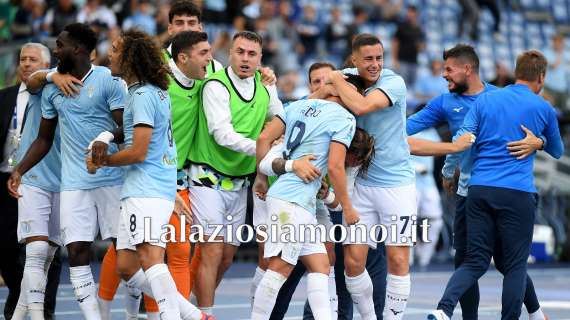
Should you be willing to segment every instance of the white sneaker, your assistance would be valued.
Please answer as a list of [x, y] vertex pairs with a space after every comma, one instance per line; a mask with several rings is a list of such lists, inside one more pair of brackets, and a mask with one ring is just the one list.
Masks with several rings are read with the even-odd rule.
[[435, 310], [429, 313], [427, 317], [428, 320], [450, 320], [450, 319], [443, 311], [438, 309], [439, 310]]

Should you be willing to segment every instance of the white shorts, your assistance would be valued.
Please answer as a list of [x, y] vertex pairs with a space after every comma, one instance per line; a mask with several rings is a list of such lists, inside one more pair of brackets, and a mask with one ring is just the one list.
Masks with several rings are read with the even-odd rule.
[[[357, 233], [358, 237], [347, 237], [345, 244], [360, 243], [367, 243], [371, 248], [376, 248], [378, 242], [384, 240], [385, 245], [398, 246], [413, 246], [412, 231], [413, 224], [415, 224], [417, 209], [415, 183], [405, 186], [389, 188], [375, 187], [369, 187], [356, 183], [353, 199], [353, 205], [355, 209], [360, 216], [360, 224], [364, 225], [366, 230], [366, 237], [364, 238]], [[379, 234], [376, 239], [369, 235], [375, 231]], [[346, 224], [343, 217], [343, 223]], [[384, 234], [380, 234], [382, 230]]]
[[257, 226], [262, 225], [267, 225], [267, 218], [268, 210], [266, 201], [264, 200], [259, 199], [255, 193], [253, 195], [253, 224], [254, 228], [257, 228]]
[[442, 211], [441, 200], [439, 190], [434, 186], [432, 187], [417, 188], [417, 211], [419, 217], [424, 218], [442, 218]]
[[247, 189], [243, 188], [238, 191], [223, 191], [201, 186], [190, 186], [190, 199], [191, 207], [194, 218], [194, 223], [202, 226], [205, 235], [210, 236], [218, 229], [220, 231], [219, 236], [223, 236], [223, 241], [228, 244], [239, 246], [240, 242], [237, 238], [236, 231], [240, 225], [245, 223], [247, 203]]
[[[281, 255], [281, 259], [292, 265], [296, 265], [299, 257], [319, 253], [327, 254], [323, 241], [321, 241], [319, 231], [312, 240], [307, 228], [305, 229], [304, 242], [299, 235], [303, 231], [298, 227], [301, 225], [318, 225], [316, 217], [311, 213], [299, 205], [278, 199], [268, 197], [266, 201], [269, 211], [269, 216], [275, 215], [277, 217], [276, 221], [271, 220], [268, 232], [268, 238], [265, 243], [264, 258], [268, 258]], [[284, 225], [290, 225], [295, 233], [289, 237], [284, 237], [283, 234], [288, 233], [289, 230], [284, 229]]]
[[[121, 201], [121, 210], [117, 241], [117, 250], [127, 249], [130, 250], [136, 250], [136, 245], [143, 243], [147, 243], [165, 248], [167, 243], [162, 240], [168, 240], [175, 236], [173, 227], [171, 236], [166, 235], [170, 228], [163, 228], [170, 220], [174, 207], [174, 202], [165, 199], [157, 198], [126, 198]], [[162, 237], [163, 233], [166, 236]]]
[[18, 199], [18, 221], [17, 236], [20, 243], [24, 242], [26, 238], [37, 236], [47, 236], [50, 241], [58, 245], [62, 244], [60, 236], [60, 192], [52, 192], [33, 186], [22, 184], [17, 191], [23, 196]]
[[64, 245], [75, 242], [81, 241], [90, 242], [94, 241], [99, 231], [102, 239], [116, 238], [120, 212], [120, 195], [122, 186], [118, 185], [85, 190], [61, 191], [60, 210], [61, 236]]

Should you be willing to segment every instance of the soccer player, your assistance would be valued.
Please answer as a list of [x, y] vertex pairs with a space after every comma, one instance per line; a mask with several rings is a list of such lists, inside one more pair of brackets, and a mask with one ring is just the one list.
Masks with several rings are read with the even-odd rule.
[[[396, 226], [396, 234], [388, 234], [385, 241], [388, 270], [384, 319], [402, 319], [410, 292], [409, 257], [412, 231], [410, 222], [416, 215], [415, 175], [410, 160], [410, 153], [405, 130], [406, 112], [406, 87], [402, 78], [389, 69], [383, 69], [383, 46], [378, 38], [369, 34], [359, 34], [352, 42], [352, 61], [356, 68], [345, 72], [356, 73], [364, 78], [367, 88], [363, 97], [352, 90], [340, 71], [332, 72], [329, 76], [330, 83], [347, 107], [357, 116], [357, 125], [375, 138], [375, 156], [366, 175], [357, 177], [354, 195], [354, 205], [361, 218], [360, 222], [369, 227], [380, 224]], [[366, 320], [375, 319], [372, 282], [365, 266], [369, 246], [376, 248], [375, 240], [368, 237], [362, 241], [345, 241], [345, 262], [346, 284], [362, 318]], [[315, 93], [315, 97], [329, 94], [329, 85]]]
[[[353, 314], [352, 301], [345, 285], [344, 272], [344, 257], [341, 244], [335, 244], [333, 252], [327, 242], [325, 244], [331, 265], [329, 279], [329, 298], [331, 302], [331, 310], [333, 317], [337, 316], [341, 319], [351, 319]], [[366, 266], [374, 285], [374, 307], [377, 317], [381, 319], [384, 306], [386, 275], [386, 265], [382, 262], [385, 256], [383, 243], [379, 249], [369, 249]], [[295, 290], [306, 270], [303, 264], [297, 264], [281, 288], [271, 315], [270, 320], [283, 319]], [[318, 62], [310, 66], [308, 76], [310, 93], [315, 92], [325, 85], [328, 74], [335, 69], [331, 64]], [[359, 164], [347, 160], [347, 172], [349, 196], [353, 193], [355, 179]], [[337, 208], [338, 202], [327, 205], [330, 215], [326, 215], [325, 219], [331, 219], [334, 224], [342, 224], [342, 212], [333, 209]], [[263, 273], [257, 269], [252, 286], [253, 296]], [[307, 319], [314, 318], [307, 300], [305, 304], [303, 317]], [[317, 221], [321, 224], [321, 213], [325, 208], [317, 201]], [[262, 252], [259, 259], [265, 260]], [[312, 172], [307, 169], [303, 172]], [[255, 196], [254, 201], [259, 200]]]
[[[449, 92], [434, 98], [422, 110], [408, 118], [406, 125], [407, 134], [412, 135], [446, 121], [451, 129], [452, 134], [456, 134], [463, 122], [465, 116], [469, 111], [477, 98], [483, 94], [497, 89], [496, 87], [481, 80], [479, 74], [479, 60], [474, 48], [468, 45], [459, 44], [443, 53], [444, 64], [443, 76], [448, 82]], [[460, 160], [460, 170], [459, 185], [456, 196], [456, 209], [453, 226], [453, 244], [456, 251], [454, 259], [456, 269], [462, 264], [467, 250], [467, 231], [465, 206], [474, 150], [469, 149], [462, 153], [448, 156], [443, 172], [443, 182], [446, 189], [455, 191], [455, 173], [457, 164]], [[462, 308], [462, 315], [464, 319], [478, 319], [479, 290], [476, 282], [459, 300]], [[543, 147], [543, 141], [530, 133], [524, 139], [510, 143], [511, 153], [514, 156], [524, 157]], [[532, 282], [528, 277], [527, 282], [527, 293], [525, 297], [525, 303], [531, 319], [544, 319]], [[502, 250], [498, 248], [494, 254], [496, 267], [502, 271]]]
[[[189, 201], [188, 195], [187, 170], [183, 170], [187, 163], [188, 151], [193, 140], [197, 119], [197, 111], [201, 104], [200, 92], [204, 77], [193, 76], [188, 75], [190, 65], [197, 61], [176, 61], [176, 53], [173, 54], [173, 40], [178, 33], [191, 31], [199, 32], [203, 30], [200, 8], [189, 0], [179, 0], [172, 3], [168, 14], [169, 18], [168, 31], [168, 46], [162, 50], [164, 59], [174, 73], [170, 77], [168, 91], [171, 101], [171, 107], [174, 139], [177, 144], [179, 193], [183, 200]], [[189, 242], [167, 242], [166, 247], [167, 264], [179, 290], [184, 296], [189, 296], [192, 286], [200, 255], [199, 250], [195, 250], [192, 259], [192, 269], [189, 264], [191, 247]], [[110, 306], [119, 284], [119, 278], [114, 269], [116, 264], [116, 258], [112, 244], [102, 262], [99, 292], [100, 304], [106, 315], [110, 318]], [[147, 314], [152, 319], [158, 316], [158, 307], [155, 301], [145, 296], [144, 300]], [[179, 215], [173, 213], [169, 222], [175, 227], [175, 238], [180, 239], [181, 235]], [[210, 57], [206, 71], [206, 75], [222, 69], [222, 65]], [[190, 228], [186, 228], [185, 238], [188, 238]], [[201, 62], [197, 62], [196, 66], [201, 66]], [[179, 69], [176, 64], [182, 65]]]
[[[315, 319], [332, 319], [328, 294], [329, 262], [323, 242], [314, 243], [310, 240], [303, 242], [299, 238], [303, 230], [300, 225], [316, 225], [316, 196], [322, 182], [319, 178], [308, 183], [293, 173], [284, 173], [271, 187], [267, 195], [268, 215], [278, 217], [277, 221], [271, 219], [270, 225], [274, 225], [278, 228], [269, 227], [269, 239], [265, 246], [265, 258], [269, 258], [269, 264], [256, 292], [252, 314], [254, 320], [268, 319], [276, 299], [279, 290], [300, 258], [308, 270], [308, 298]], [[355, 130], [355, 118], [339, 104], [340, 100], [336, 97], [328, 97], [329, 101], [319, 100], [300, 100], [288, 106], [285, 113], [267, 125], [258, 141], [257, 157], [260, 161], [268, 151], [270, 143], [285, 133], [285, 153], [291, 161], [312, 153], [316, 158], [314, 163], [324, 177], [328, 170], [331, 182], [335, 185], [339, 199], [344, 209], [345, 218], [350, 225], [358, 222], [358, 215], [352, 207], [347, 191], [345, 167], [345, 159], [348, 149], [350, 153], [370, 155], [370, 152], [354, 150], [350, 146]], [[289, 241], [280, 238], [284, 225], [291, 225], [294, 229]], [[289, 165], [282, 159], [283, 168], [273, 168], [278, 173], [286, 172]], [[367, 140], [367, 133], [360, 131], [359, 140]], [[274, 243], [273, 236], [279, 237]]]
[[[160, 50], [148, 35], [140, 31], [130, 30], [123, 33], [120, 38], [113, 42], [109, 52], [112, 74], [121, 76], [129, 86], [129, 97], [124, 114], [124, 133], [125, 149], [109, 155], [104, 153], [101, 158], [87, 157], [87, 165], [98, 168], [102, 166], [108, 167], [127, 166], [125, 181], [121, 194], [121, 213], [117, 243], [117, 269], [129, 287], [139, 288], [146, 294], [156, 297], [161, 319], [186, 319], [199, 320], [208, 318], [180, 295], [164, 261], [165, 242], [162, 236], [162, 226], [168, 223], [175, 206], [176, 190], [176, 151], [171, 130], [170, 100], [166, 91], [168, 84], [168, 68], [161, 58]], [[147, 231], [150, 236], [149, 240], [144, 237]]]
[[[48, 271], [57, 249], [61, 245], [59, 227], [59, 198], [61, 167], [59, 131], [56, 131], [55, 141], [47, 156], [37, 165], [25, 174], [22, 178], [22, 183], [17, 193], [11, 195], [18, 198], [18, 226], [17, 231], [18, 241], [26, 243], [26, 261], [22, 278], [20, 295], [12, 319], [23, 320], [28, 313], [33, 320], [44, 319], [44, 302]], [[41, 89], [37, 91], [28, 88], [27, 84], [33, 72], [42, 69], [48, 68], [50, 64], [50, 53], [48, 48], [38, 43], [27, 43], [22, 47], [20, 55], [20, 66], [23, 70], [24, 87], [29, 93], [29, 99], [23, 115], [21, 129], [17, 132], [19, 144], [16, 158], [21, 159], [37, 135], [41, 118]]]
[[231, 264], [239, 244], [233, 233], [245, 220], [247, 184], [253, 182], [251, 176], [255, 171], [255, 142], [266, 120], [282, 110], [282, 105], [277, 96], [275, 86], [265, 87], [261, 81], [261, 75], [256, 70], [260, 63], [262, 43], [261, 37], [254, 32], [239, 32], [234, 36], [230, 52], [230, 66], [211, 75], [204, 84], [202, 91], [203, 107], [200, 111], [195, 139], [189, 151], [190, 169], [190, 178], [193, 184], [190, 188], [191, 207], [196, 221], [203, 227], [207, 239], [211, 236], [216, 225], [223, 225], [223, 235], [218, 238], [224, 243], [203, 242], [198, 245], [201, 251], [201, 259], [196, 280], [195, 293], [200, 307], [208, 314], [213, 313], [214, 292], [222, 276]]
[[502, 319], [519, 319], [524, 296], [529, 293], [525, 288], [528, 277], [526, 273], [528, 257], [532, 239], [537, 197], [533, 181], [533, 167], [534, 153], [520, 160], [512, 156], [507, 148], [509, 142], [521, 138], [521, 126], [545, 136], [548, 142], [544, 150], [556, 159], [563, 155], [563, 145], [554, 108], [538, 95], [543, 88], [547, 65], [547, 61], [539, 51], [531, 50], [518, 55], [515, 70], [516, 83], [505, 88], [482, 94], [472, 106], [456, 136], [465, 132], [470, 132], [476, 135], [475, 152], [466, 204], [466, 219], [468, 235], [466, 256], [464, 261], [449, 280], [446, 290], [435, 311], [428, 315], [428, 319], [449, 319], [459, 299], [488, 269], [492, 255], [498, 245], [502, 252], [504, 275], [502, 301]]
[[[306, 269], [302, 264], [298, 264], [282, 287], [278, 296], [277, 301], [271, 315], [271, 319], [282, 319], [287, 310], [293, 294]], [[261, 180], [262, 189], [258, 190], [257, 185], [254, 185], [254, 191], [259, 194], [253, 198], [253, 221], [254, 227], [261, 225], [267, 225], [267, 206], [264, 195], [267, 191], [267, 184]], [[326, 75], [335, 68], [332, 64], [323, 62], [317, 62], [310, 66], [308, 75], [309, 85], [309, 89], [312, 93], [325, 84]], [[331, 313], [335, 318], [337, 314], [337, 300], [334, 269], [335, 257], [334, 246], [332, 242], [326, 241], [325, 246], [331, 267], [329, 275], [329, 298], [331, 302]], [[315, 160], [313, 155], [306, 156], [293, 162], [292, 170], [301, 178], [306, 179], [313, 180], [321, 174], [316, 167], [309, 162], [310, 159]], [[266, 269], [268, 260], [264, 258], [264, 242], [258, 242], [258, 267], [256, 268], [250, 291], [250, 295], [253, 307], [254, 296], [258, 285], [261, 280]], [[326, 230], [329, 230], [332, 224], [330, 215], [326, 207], [321, 201], [317, 201], [316, 217], [318, 223], [324, 225]], [[281, 151], [282, 139], [274, 142], [279, 157], [281, 157]], [[269, 176], [270, 182], [275, 182], [276, 176]]]
[[[116, 168], [106, 168], [93, 176], [88, 173], [84, 165], [84, 154], [86, 146], [95, 138], [98, 132], [112, 130], [122, 124], [122, 111], [126, 98], [124, 83], [118, 78], [113, 77], [107, 68], [92, 66], [90, 60], [90, 52], [94, 49], [97, 39], [95, 33], [85, 24], [76, 23], [66, 26], [57, 39], [55, 53], [59, 60], [58, 71], [62, 73], [68, 73], [84, 83], [76, 97], [67, 97], [53, 84], [47, 84], [43, 90], [41, 102], [42, 114], [38, 136], [30, 146], [26, 154], [14, 171], [11, 177], [10, 186], [12, 192], [17, 192], [22, 176], [43, 159], [48, 153], [53, 143], [58, 122], [61, 130], [61, 156], [62, 162], [60, 204], [61, 237], [69, 252], [70, 276], [76, 298], [86, 319], [91, 320], [101, 319], [97, 301], [95, 284], [89, 263], [89, 251], [91, 243], [99, 232], [103, 239], [115, 238], [120, 205], [118, 196], [122, 181], [123, 170]], [[115, 151], [117, 146], [111, 145], [110, 150]]]

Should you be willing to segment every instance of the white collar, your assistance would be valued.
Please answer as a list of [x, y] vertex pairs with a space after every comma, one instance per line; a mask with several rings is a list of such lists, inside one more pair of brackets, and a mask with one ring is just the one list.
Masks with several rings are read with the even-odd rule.
[[81, 80], [83, 83], [87, 77], [91, 74], [94, 69], [95, 66], [92, 63], [89, 70], [89, 71], [85, 74]]
[[18, 94], [23, 93], [27, 91], [27, 87], [25, 83], [23, 82], [22, 81], [19, 87]]
[[231, 66], [229, 66], [228, 69], [228, 74], [232, 82], [234, 82], [236, 85], [241, 86], [253, 85], [255, 76], [253, 76], [243, 79], [242, 79], [236, 75]]
[[192, 87], [194, 84], [194, 80], [188, 77], [179, 69], [174, 61], [174, 59], [169, 59], [169, 66], [176, 80], [181, 84], [186, 87]]

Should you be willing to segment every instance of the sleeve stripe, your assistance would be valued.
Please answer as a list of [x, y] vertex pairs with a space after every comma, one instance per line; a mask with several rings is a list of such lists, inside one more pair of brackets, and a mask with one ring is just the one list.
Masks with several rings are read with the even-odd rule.
[[388, 94], [381, 88], [376, 88], [385, 95], [388, 100], [389, 100], [390, 104], [389, 106], [393, 106], [393, 102]]
[[133, 126], [135, 127], [138, 126], [144, 126], [154, 128], [154, 125], [148, 122], [140, 121], [136, 123], [135, 122]]
[[286, 124], [286, 123], [284, 119], [279, 115], [275, 115], [275, 117], [282, 121], [285, 126]]
[[349, 146], [346, 145], [346, 143], [333, 139], [330, 141], [333, 142], [343, 145], [347, 150], [347, 151], [349, 150]]

